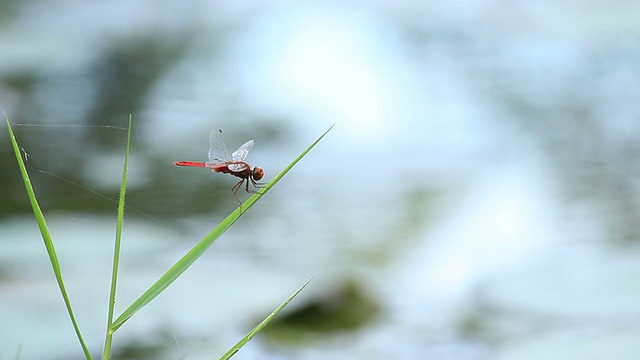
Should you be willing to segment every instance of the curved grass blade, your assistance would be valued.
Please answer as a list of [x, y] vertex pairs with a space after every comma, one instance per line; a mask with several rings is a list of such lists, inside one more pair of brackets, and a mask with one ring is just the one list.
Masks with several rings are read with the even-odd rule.
[[[334, 124], [328, 129], [304, 151], [286, 167], [270, 181], [255, 194], [253, 195], [243, 203], [242, 208], [244, 208], [247, 210], [263, 195], [268, 191], [298, 163], [322, 138], [326, 136], [329, 131], [336, 125]], [[241, 208], [236, 211], [242, 210]]]
[[44, 216], [38, 203], [19, 148], [17, 141], [13, 132], [8, 118], [5, 113], [4, 117], [6, 121], [9, 134], [14, 151], [31, 205], [39, 228], [53, 269], [58, 286], [63, 298], [66, 308], [80, 344], [87, 359], [92, 359], [89, 351], [83, 339], [72, 309], [71, 303], [65, 287], [60, 267], [54, 245], [47, 225]]
[[254, 204], [267, 192], [298, 162], [333, 128], [334, 124], [285, 168], [268, 183], [255, 194], [248, 199], [242, 206], [234, 211], [211, 232], [177, 262], [164, 274], [144, 293], [136, 300], [113, 322], [111, 331], [115, 331], [140, 309], [154, 299], [182, 274], [228, 229]]
[[128, 166], [129, 159], [132, 121], [132, 116], [130, 115], [129, 120], [126, 146], [122, 178], [118, 206], [118, 211], [116, 229], [113, 260], [111, 286], [108, 307], [107, 329], [105, 339], [102, 358], [106, 360], [110, 359], [111, 348], [113, 335], [111, 328], [114, 316], [114, 310], [116, 298], [116, 293], [120, 254], [122, 229], [124, 218], [124, 209], [126, 189]]
[[228, 360], [233, 356], [261, 330], [287, 305], [291, 302], [293, 298], [297, 296], [313, 279], [313, 277], [306, 282], [294, 293], [277, 308], [259, 324], [255, 327], [226, 353], [219, 359], [223, 360]]

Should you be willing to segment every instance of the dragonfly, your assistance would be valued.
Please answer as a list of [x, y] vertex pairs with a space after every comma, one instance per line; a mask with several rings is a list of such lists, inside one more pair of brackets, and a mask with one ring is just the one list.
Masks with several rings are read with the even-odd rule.
[[240, 181], [232, 187], [232, 191], [237, 202], [241, 206], [241, 202], [236, 193], [246, 181], [245, 190], [249, 193], [256, 193], [257, 191], [248, 189], [251, 183], [256, 189], [262, 187], [264, 184], [257, 182], [264, 177], [264, 169], [257, 167], [252, 167], [244, 161], [247, 157], [251, 148], [254, 144], [254, 140], [250, 140], [246, 142], [230, 155], [222, 137], [222, 130], [218, 129], [213, 129], [210, 135], [209, 143], [208, 162], [182, 161], [173, 162], [173, 165], [189, 167], [199, 167], [208, 168], [217, 173], [226, 173], [240, 178]]

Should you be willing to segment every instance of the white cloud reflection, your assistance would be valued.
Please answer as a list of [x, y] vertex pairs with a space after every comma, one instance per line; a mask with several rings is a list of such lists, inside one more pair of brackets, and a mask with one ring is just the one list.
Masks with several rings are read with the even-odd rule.
[[400, 44], [386, 24], [371, 14], [359, 10], [342, 7], [320, 7], [316, 6], [272, 11], [266, 14], [246, 34], [237, 49], [244, 54], [234, 57], [244, 59], [240, 65], [241, 91], [261, 106], [291, 118], [326, 123], [337, 122], [348, 125], [343, 128], [363, 140], [379, 140], [388, 126], [411, 116], [408, 111], [416, 109], [416, 86], [411, 76], [411, 65]]

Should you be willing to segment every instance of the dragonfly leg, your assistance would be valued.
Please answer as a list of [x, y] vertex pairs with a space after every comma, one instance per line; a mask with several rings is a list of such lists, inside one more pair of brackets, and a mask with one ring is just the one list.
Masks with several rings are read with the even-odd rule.
[[242, 185], [242, 184], [245, 180], [246, 179], [241, 179], [238, 183], [233, 186], [232, 191], [236, 200], [241, 208], [241, 204], [242, 204], [238, 196], [237, 197], [237, 192]]
[[262, 188], [262, 187], [266, 186], [266, 183], [256, 182], [255, 180], [251, 179], [250, 179], [254, 187], [258, 188]]
[[245, 187], [246, 192], [251, 193], [258, 193], [258, 191], [252, 190], [249, 189], [249, 182], [250, 180], [254, 187], [258, 189], [263, 187], [267, 184], [259, 183], [250, 178], [248, 178]]
[[[246, 185], [245, 184], [245, 189], [247, 193], [255, 193], [258, 191], [250, 190], [249, 188], [250, 182], [249, 180], [251, 179], [248, 179]], [[253, 181], [252, 179], [251, 181]]]

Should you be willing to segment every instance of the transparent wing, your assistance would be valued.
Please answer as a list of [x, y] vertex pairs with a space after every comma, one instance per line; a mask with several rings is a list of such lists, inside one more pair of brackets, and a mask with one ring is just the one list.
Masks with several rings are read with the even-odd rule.
[[233, 171], [234, 172], [241, 172], [245, 170], [248, 166], [244, 163], [232, 163], [227, 166], [229, 170]]
[[209, 161], [206, 163], [211, 164], [220, 164], [227, 163], [232, 161], [222, 137], [222, 130], [218, 129], [215, 129], [211, 131], [209, 142], [210, 148], [209, 147], [208, 157]]
[[249, 140], [241, 146], [232, 154], [231, 158], [234, 162], [239, 161], [244, 161], [248, 155], [249, 151], [254, 144], [254, 140]]

